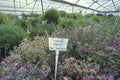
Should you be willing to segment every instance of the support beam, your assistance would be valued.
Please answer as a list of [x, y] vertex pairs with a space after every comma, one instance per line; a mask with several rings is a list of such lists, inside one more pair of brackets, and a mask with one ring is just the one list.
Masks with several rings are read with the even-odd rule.
[[21, 4], [20, 0], [19, 0], [19, 5], [21, 9]]
[[44, 13], [43, 2], [43, 0], [41, 0], [41, 3], [42, 13]]
[[33, 6], [32, 13], [34, 9], [36, 4], [37, 0], [35, 0], [35, 2]]
[[119, 11], [105, 11], [102, 13], [120, 13], [120, 9]]
[[116, 6], [114, 2], [114, 0], [112, 0], [113, 5], [116, 10], [117, 10]]
[[105, 2], [99, 6], [95, 9], [99, 9], [101, 6], [102, 5], [102, 6], [109, 2], [110, 1], [107, 1]]
[[[24, 6], [21, 6], [21, 8], [24, 8], [34, 3], [34, 1], [30, 3], [27, 3], [28, 4]], [[26, 3], [25, 3], [25, 4], [26, 4]]]
[[15, 0], [13, 1], [14, 5], [14, 11], [16, 11], [15, 5], [16, 7], [15, 3]]
[[[106, 8], [99, 9], [104, 12], [106, 12], [104, 11], [108, 9], [111, 8], [112, 4], [112, 3], [109, 4], [104, 7]], [[120, 1], [118, 1], [113, 2], [116, 3]]]
[[61, 4], [55, 9], [57, 9], [61, 8], [63, 4]]
[[[0, 9], [0, 11], [7, 12], [14, 12], [14, 10], [10, 10]], [[16, 10], [16, 12], [32, 12], [32, 11], [22, 10]], [[34, 11], [35, 12], [42, 12], [40, 11]]]
[[[74, 12], [74, 5], [72, 8], [72, 12]], [[75, 4], [76, 5], [80, 0], [77, 0]]]
[[26, 0], [26, 4], [29, 2]]
[[47, 9], [51, 6], [52, 2], [50, 2], [46, 9]]
[[81, 0], [77, 0], [75, 4], [76, 4]]
[[104, 8], [106, 8], [101, 4], [100, 4], [97, 2], [96, 1], [97, 4]]

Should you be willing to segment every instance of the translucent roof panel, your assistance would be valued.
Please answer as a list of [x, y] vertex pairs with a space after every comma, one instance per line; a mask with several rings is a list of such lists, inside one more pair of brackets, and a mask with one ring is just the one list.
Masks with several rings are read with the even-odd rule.
[[24, 12], [25, 13], [32, 13], [30, 12], [39, 13], [43, 13], [47, 9], [51, 8], [55, 8], [55, 9], [64, 11], [69, 12], [82, 12], [86, 13], [84, 12], [90, 13], [94, 12], [107, 13], [113, 13], [120, 12], [120, 0], [0, 0], [0, 11], [2, 12], [15, 13], [20, 14]]
[[[120, 12], [120, 0], [64, 0], [65, 1], [75, 4], [86, 7], [87, 8], [93, 9], [101, 12], [109, 12], [107, 13], [112, 12]], [[62, 1], [63, 1], [63, 0], [62, 0]]]

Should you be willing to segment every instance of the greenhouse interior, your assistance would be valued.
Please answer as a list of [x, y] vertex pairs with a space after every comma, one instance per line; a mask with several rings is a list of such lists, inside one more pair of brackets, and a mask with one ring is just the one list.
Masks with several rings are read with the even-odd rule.
[[0, 80], [120, 80], [120, 0], [0, 0]]

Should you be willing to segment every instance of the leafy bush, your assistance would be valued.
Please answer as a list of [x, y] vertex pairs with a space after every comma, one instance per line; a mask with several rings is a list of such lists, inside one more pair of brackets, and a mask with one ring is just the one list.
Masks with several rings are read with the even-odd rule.
[[38, 35], [39, 36], [43, 36], [47, 33], [51, 35], [57, 28], [55, 25], [56, 24], [51, 23], [50, 24], [44, 25], [42, 25], [40, 24], [32, 28], [32, 29], [29, 35], [32, 39], [33, 37]]
[[31, 25], [35, 27], [40, 25], [41, 23], [41, 21], [39, 17], [38, 18], [32, 19], [30, 20], [31, 24]]
[[65, 28], [74, 27], [78, 26], [79, 23], [77, 23], [79, 22], [73, 19], [61, 18], [59, 24], [60, 27]]
[[28, 30], [31, 31], [32, 30], [32, 26], [30, 22], [26, 20], [23, 19], [19, 20], [21, 19], [17, 19], [15, 23], [15, 25], [16, 25], [20, 26], [23, 30], [27, 32]]
[[44, 30], [42, 25], [40, 25], [38, 26], [32, 27], [32, 29], [29, 35], [30, 38], [35, 38], [33, 37], [38, 35], [39, 36], [43, 36], [45, 34], [45, 30]]
[[100, 17], [95, 15], [91, 17], [95, 22], [100, 22]]
[[110, 74], [101, 74], [103, 75], [99, 74], [100, 69], [101, 70], [99, 65], [94, 62], [90, 63], [92, 62], [87, 61], [87, 62], [83, 60], [77, 60], [72, 57], [69, 58], [65, 59], [64, 60], [63, 62], [59, 62], [59, 72], [58, 70], [59, 78], [61, 80], [100, 80], [104, 79], [109, 80], [113, 80], [114, 79], [112, 75]]
[[[33, 64], [28, 62], [23, 61], [25, 60], [19, 55], [15, 54], [13, 55], [12, 55], [8, 57], [3, 61], [0, 63], [0, 65], [3, 67], [0, 67], [0, 69], [2, 72], [2, 74], [0, 74], [0, 79], [3, 80], [12, 80], [10, 79], [15, 80], [25, 80], [23, 79], [28, 80], [51, 80], [49, 79], [48, 79], [48, 75], [49, 75], [51, 70], [49, 66], [45, 63], [39, 61], [37, 64]], [[38, 65], [39, 63], [43, 65], [39, 66]]]
[[50, 24], [42, 26], [45, 32], [46, 31], [50, 36], [56, 29], [57, 31], [57, 25], [56, 27], [54, 23], [50, 23]]
[[[5, 80], [8, 79], [19, 80], [17, 79], [24, 80], [22, 79], [34, 80], [38, 79], [39, 80], [50, 80], [50, 77], [49, 77], [51, 70], [50, 65], [49, 67], [48, 63], [50, 56], [47, 52], [46, 49], [47, 51], [48, 47], [47, 39], [48, 41], [47, 37], [42, 37], [36, 36], [33, 41], [27, 40], [29, 39], [24, 39], [24, 40], [18, 47], [14, 47], [14, 51], [12, 51], [10, 56], [5, 59], [5, 60], [0, 63], [2, 72], [3, 72], [1, 77], [0, 78]], [[1, 75], [1, 72], [0, 74]]]
[[15, 20], [20, 18], [16, 15], [14, 14], [9, 13], [11, 14], [7, 14], [7, 15], [10, 20]]
[[75, 19], [79, 19], [83, 18], [83, 15], [81, 13], [69, 13], [68, 15], [67, 13], [67, 18], [71, 18], [77, 20]]
[[[90, 43], [87, 43], [87, 37], [83, 36], [82, 32], [76, 28], [74, 32], [74, 29], [64, 30], [61, 33], [60, 30], [56, 31], [56, 37], [66, 37], [70, 39], [67, 52], [60, 52], [58, 68], [58, 79], [65, 80], [63, 79], [78, 80], [101, 80], [103, 79], [110, 80], [108, 79], [113, 80], [119, 78], [120, 56], [119, 51], [120, 53], [120, 48], [119, 50], [120, 44], [120, 40], [119, 38], [115, 36], [109, 35], [105, 37], [100, 36], [96, 37], [94, 41]], [[10, 77], [8, 78], [13, 79], [19, 79], [17, 78], [25, 79], [29, 78], [30, 79], [36, 78], [42, 80], [49, 80], [53, 79], [54, 71], [54, 67], [55, 55], [50, 51], [48, 51], [48, 40], [49, 35], [47, 35], [47, 34], [43, 37], [36, 36], [34, 41], [26, 40], [22, 43], [20, 44], [18, 48], [14, 48], [16, 49], [11, 53], [14, 54], [5, 59], [5, 61], [1, 63], [2, 67], [3, 68], [1, 69], [4, 73], [5, 71], [7, 72], [2, 74], [2, 79]], [[16, 57], [14, 56], [18, 56], [20, 58], [16, 58], [20, 60], [15, 60]], [[55, 35], [52, 35], [52, 37], [55, 37]], [[16, 73], [17, 71], [17, 74], [13, 74]], [[10, 64], [11, 62], [11, 66]], [[22, 71], [21, 69], [22, 67]]]
[[[42, 37], [36, 36], [33, 41], [31, 41], [27, 39], [26, 39], [21, 43], [17, 49], [17, 51], [20, 51], [16, 53], [19, 53], [21, 56], [25, 61], [26, 62], [30, 62], [36, 64], [38, 64], [35, 62], [41, 61], [39, 62], [43, 61], [45, 59], [47, 47], [48, 46], [47, 41], [45, 37]], [[35, 58], [36, 60], [37, 61], [34, 60]], [[40, 64], [42, 63], [38, 63]]]
[[[105, 79], [102, 76], [106, 74], [106, 78], [116, 79], [119, 78], [120, 75], [119, 70], [120, 72], [119, 66], [120, 68], [120, 61], [119, 63], [120, 57], [120, 53], [119, 55], [120, 50], [120, 46], [119, 41], [120, 43], [120, 38], [114, 35], [117, 35], [115, 34], [111, 34], [111, 35], [105, 32], [100, 28], [102, 27], [95, 27], [99, 29], [100, 29], [101, 35], [99, 32], [96, 37], [96, 34], [90, 34], [95, 32], [98, 30], [91, 31], [84, 31], [77, 29], [73, 28], [69, 30], [66, 29], [61, 31], [62, 30], [57, 31], [52, 35], [56, 36], [69, 38], [68, 51], [67, 51], [68, 53], [63, 54], [67, 56], [61, 58], [64, 58], [62, 59], [69, 57], [67, 58], [72, 57], [73, 60], [74, 58], [74, 61], [69, 63], [70, 60], [60, 62], [60, 69], [59, 73], [62, 79], [65, 77], [69, 79], [73, 79], [78, 80], [85, 77], [84, 74], [87, 74], [81, 71], [83, 71], [83, 68], [78, 67], [81, 72], [81, 76], [77, 74], [78, 64], [80, 67], [80, 64], [74, 62], [78, 62], [76, 60], [80, 61], [81, 64], [82, 61], [89, 63], [94, 63], [98, 65], [99, 65], [100, 69], [97, 73], [96, 71], [94, 77], [95, 79], [98, 75], [100, 77], [96, 79]], [[88, 68], [87, 76], [90, 73]], [[92, 30], [90, 29], [88, 29], [88, 30]], [[86, 30], [87, 30], [87, 28], [85, 29]], [[81, 66], [83, 66], [82, 64]], [[92, 67], [94, 67], [93, 65]], [[70, 37], [71, 36], [73, 37]], [[80, 77], [82, 78], [79, 78]]]
[[7, 16], [5, 14], [1, 13], [0, 14], [0, 24], [5, 24], [9, 22], [9, 20]]
[[23, 39], [24, 37], [25, 39], [25, 35], [26, 35], [24, 31], [19, 27], [11, 24], [7, 25], [1, 25], [0, 30], [0, 55], [1, 57], [5, 57], [7, 52], [12, 49], [14, 48], [12, 47], [19, 45], [17, 44], [21, 44], [20, 43]]
[[84, 26], [92, 24], [90, 22], [86, 20], [84, 16], [81, 15], [83, 14], [77, 13], [68, 13], [70, 14], [66, 13], [64, 17], [60, 17], [59, 20], [58, 26], [63, 28], [74, 27]]
[[68, 14], [64, 11], [59, 11], [60, 15], [60, 17], [66, 17], [67, 15]]
[[59, 18], [59, 12], [57, 10], [53, 9], [50, 9], [46, 11], [44, 15], [44, 19], [49, 21], [47, 22], [49, 23], [53, 22], [51, 23], [57, 23], [57, 22]]

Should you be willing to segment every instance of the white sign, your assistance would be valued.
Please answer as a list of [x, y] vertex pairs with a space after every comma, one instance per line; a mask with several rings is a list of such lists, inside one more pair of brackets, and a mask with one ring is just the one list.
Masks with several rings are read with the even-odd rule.
[[49, 38], [49, 50], [56, 50], [56, 57], [55, 70], [55, 74], [54, 78], [55, 76], [54, 80], [57, 80], [57, 67], [59, 55], [59, 51], [66, 51], [68, 42], [68, 39], [62, 38]]
[[47, 20], [43, 20], [45, 21], [42, 21], [42, 25], [47, 25]]
[[53, 50], [66, 51], [68, 42], [68, 39], [62, 38], [49, 38], [49, 50]]

